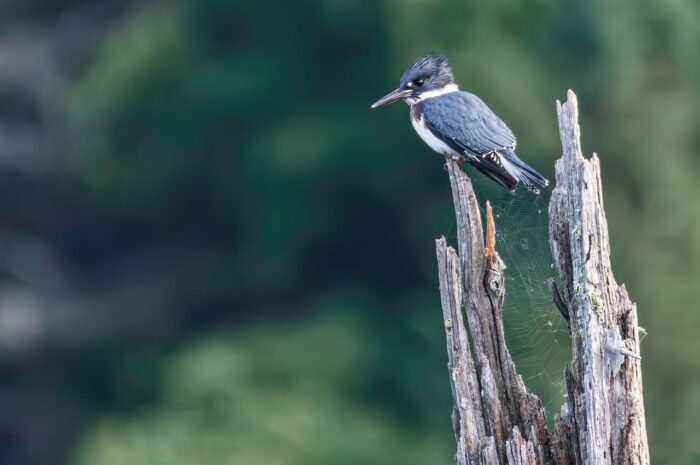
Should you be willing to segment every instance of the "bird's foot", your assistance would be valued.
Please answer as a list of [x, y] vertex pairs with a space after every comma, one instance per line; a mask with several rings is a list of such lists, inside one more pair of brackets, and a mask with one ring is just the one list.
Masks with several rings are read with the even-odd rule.
[[445, 158], [445, 162], [443, 166], [443, 168], [446, 172], [448, 170], [448, 166], [447, 165], [449, 160], [455, 161], [458, 166], [460, 166], [466, 161], [466, 157], [455, 155], [451, 155], [453, 156], [446, 156]]

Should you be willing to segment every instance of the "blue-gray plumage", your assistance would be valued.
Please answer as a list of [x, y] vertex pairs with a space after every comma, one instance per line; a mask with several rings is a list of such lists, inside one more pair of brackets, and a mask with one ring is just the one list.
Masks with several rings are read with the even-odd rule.
[[427, 56], [419, 59], [408, 68], [401, 78], [399, 88], [373, 104], [373, 108], [400, 100], [406, 101], [411, 107], [410, 115], [412, 124], [422, 139], [436, 152], [459, 161], [465, 161], [510, 191], [514, 190], [519, 181], [530, 190], [538, 193], [538, 186], [548, 186], [548, 181], [535, 170], [522, 161], [515, 153], [516, 138], [506, 124], [477, 96], [467, 92], [459, 91], [446, 58], [442, 55], [438, 57]]

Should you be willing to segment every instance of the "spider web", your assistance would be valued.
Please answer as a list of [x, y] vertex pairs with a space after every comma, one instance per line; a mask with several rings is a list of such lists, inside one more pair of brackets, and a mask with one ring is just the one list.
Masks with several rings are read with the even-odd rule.
[[517, 369], [529, 390], [539, 396], [545, 408], [550, 423], [563, 402], [566, 390], [562, 371], [570, 357], [570, 346], [568, 328], [566, 322], [553, 303], [547, 282], [550, 277], [558, 281], [558, 275], [553, 263], [548, 237], [548, 208], [551, 189], [545, 189], [538, 196], [519, 186], [514, 196], [488, 180], [477, 179], [474, 183], [474, 189], [485, 219], [484, 205], [487, 199], [491, 202], [496, 230], [496, 249], [506, 266], [504, 273], [506, 294], [503, 309], [503, 318], [506, 341]]

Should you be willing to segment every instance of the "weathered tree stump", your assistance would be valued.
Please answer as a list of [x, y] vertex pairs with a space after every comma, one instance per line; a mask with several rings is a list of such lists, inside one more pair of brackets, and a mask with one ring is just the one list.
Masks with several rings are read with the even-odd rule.
[[[573, 360], [565, 372], [568, 400], [555, 419], [553, 431], [547, 431], [544, 409], [536, 396], [528, 392], [516, 370], [505, 343], [502, 319], [502, 307], [505, 291], [500, 259], [489, 239], [485, 250], [481, 215], [470, 179], [453, 161], [447, 162], [457, 221], [459, 254], [441, 238], [436, 241], [441, 297], [447, 342], [451, 386], [454, 402], [452, 418], [457, 445], [456, 461], [458, 465], [595, 464], [649, 464], [644, 418], [636, 309], [623, 287], [616, 284], [610, 266], [607, 224], [604, 211], [598, 158], [584, 159], [581, 149], [576, 96], [569, 90], [567, 103], [557, 105], [564, 156], [556, 164], [556, 186], [553, 191], [549, 210], [551, 247], [564, 292], [557, 305], [563, 313], [568, 311], [572, 343]], [[487, 204], [489, 236], [493, 234], [490, 208]]]

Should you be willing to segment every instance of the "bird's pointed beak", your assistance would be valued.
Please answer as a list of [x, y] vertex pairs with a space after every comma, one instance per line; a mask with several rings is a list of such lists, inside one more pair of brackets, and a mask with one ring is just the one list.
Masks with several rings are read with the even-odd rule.
[[371, 106], [371, 108], [375, 108], [402, 100], [410, 96], [412, 91], [409, 89], [404, 90], [396, 89], [375, 102]]

